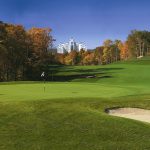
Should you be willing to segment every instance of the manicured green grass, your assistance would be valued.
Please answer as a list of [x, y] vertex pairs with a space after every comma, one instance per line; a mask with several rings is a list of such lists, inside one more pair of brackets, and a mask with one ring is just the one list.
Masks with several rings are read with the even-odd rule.
[[[70, 66], [66, 67], [64, 66], [53, 69], [53, 80], [62, 82], [46, 82], [46, 91], [43, 90], [44, 84], [41, 82], [23, 82], [1, 83], [0, 86], [0, 150], [118, 150], [150, 150], [150, 124], [128, 119], [117, 117], [107, 115], [104, 111], [106, 108], [115, 107], [136, 107], [150, 109], [150, 60], [148, 59], [138, 61], [122, 62], [104, 66]], [[86, 78], [89, 76], [94, 76], [94, 78]]]

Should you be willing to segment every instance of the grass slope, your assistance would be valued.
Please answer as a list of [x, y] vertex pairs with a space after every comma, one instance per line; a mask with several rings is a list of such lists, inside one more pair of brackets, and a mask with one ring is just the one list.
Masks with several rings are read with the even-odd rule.
[[[0, 150], [70, 150], [132, 150], [146, 150], [150, 149], [150, 124], [123, 118], [109, 116], [104, 113], [104, 109], [110, 107], [137, 107], [150, 109], [150, 59], [144, 60], [118, 63], [105, 66], [77, 66], [59, 67], [52, 70], [53, 76], [51, 78], [56, 81], [62, 81], [60, 82], [50, 82], [46, 83], [46, 92], [43, 91], [43, 83], [37, 82], [22, 82], [4, 83], [0, 84]], [[96, 75], [96, 78], [86, 78], [90, 75]]]

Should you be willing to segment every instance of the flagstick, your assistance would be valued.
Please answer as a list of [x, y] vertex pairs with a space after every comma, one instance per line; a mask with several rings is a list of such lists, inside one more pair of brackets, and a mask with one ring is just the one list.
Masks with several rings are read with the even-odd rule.
[[45, 80], [45, 72], [42, 72], [41, 77], [43, 78], [43, 82], [44, 86], [43, 84], [44, 88], [44, 93], [46, 89]]
[[44, 93], [46, 89], [45, 80], [44, 78], [44, 80]]

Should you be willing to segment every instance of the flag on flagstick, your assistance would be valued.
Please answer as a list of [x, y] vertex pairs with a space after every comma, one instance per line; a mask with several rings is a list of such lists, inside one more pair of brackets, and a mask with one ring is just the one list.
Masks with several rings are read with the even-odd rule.
[[42, 72], [41, 77], [44, 77], [45, 76], [45, 72]]

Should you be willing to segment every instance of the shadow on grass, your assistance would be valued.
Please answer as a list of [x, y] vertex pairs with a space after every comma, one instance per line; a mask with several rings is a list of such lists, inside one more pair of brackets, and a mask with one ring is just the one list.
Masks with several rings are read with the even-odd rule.
[[89, 78], [92, 82], [93, 79], [93, 81], [101, 79], [106, 79], [114, 77], [113, 76], [109, 74], [112, 73], [111, 71], [113, 71], [114, 74], [114, 71], [122, 70], [124, 68], [97, 68], [91, 69], [93, 68], [89, 69], [83, 68], [82, 70], [82, 68], [80, 69], [75, 67], [69, 66], [59, 66], [53, 65], [55, 66], [50, 66], [49, 71], [47, 77], [48, 78], [45, 80], [52, 81], [58, 82], [56, 81], [63, 82], [68, 82], [74, 80], [85, 79], [83, 80], [89, 82]]

